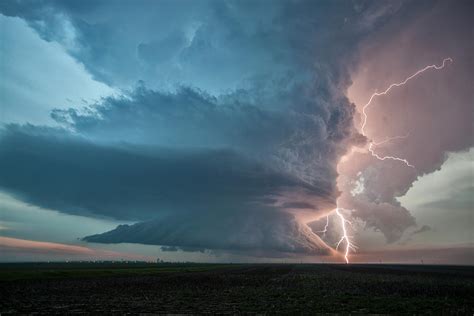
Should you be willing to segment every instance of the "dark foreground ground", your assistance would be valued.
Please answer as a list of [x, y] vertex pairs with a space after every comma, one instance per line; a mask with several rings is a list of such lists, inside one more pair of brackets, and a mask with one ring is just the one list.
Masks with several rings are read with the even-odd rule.
[[44, 314], [61, 313], [155, 313], [272, 313], [279, 312], [288, 314], [301, 313], [307, 314], [324, 313], [442, 313], [472, 315], [474, 311], [474, 272], [472, 267], [438, 266], [374, 265], [215, 265], [193, 264], [54, 264], [0, 264], [0, 313], [40, 313]]

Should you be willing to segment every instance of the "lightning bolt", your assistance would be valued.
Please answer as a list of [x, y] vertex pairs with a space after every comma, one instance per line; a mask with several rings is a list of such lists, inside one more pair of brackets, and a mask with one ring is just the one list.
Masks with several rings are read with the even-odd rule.
[[[365, 129], [367, 123], [368, 117], [366, 110], [372, 103], [375, 97], [385, 95], [389, 93], [393, 88], [397, 87], [401, 87], [414, 78], [431, 69], [440, 70], [444, 68], [448, 62], [453, 62], [453, 59], [448, 57], [443, 59], [442, 64], [438, 66], [435, 64], [427, 66], [417, 71], [400, 82], [392, 84], [382, 92], [376, 92], [372, 94], [367, 103], [363, 106], [362, 111], [362, 115], [363, 119], [361, 127], [361, 134], [367, 137]], [[372, 140], [369, 145], [368, 149], [371, 155], [377, 159], [382, 161], [387, 160], [399, 161], [412, 168], [416, 168], [411, 164], [406, 159], [394, 156], [381, 156], [376, 153], [374, 149], [374, 145], [376, 146], [382, 143], [375, 143]], [[391, 140], [399, 138], [406, 138], [402, 136], [397, 136], [383, 142], [384, 143]]]
[[[412, 74], [400, 82], [390, 84], [383, 92], [376, 92], [371, 95], [367, 103], [362, 107], [362, 115], [363, 119], [360, 131], [362, 135], [367, 136], [365, 129], [368, 119], [367, 109], [372, 103], [375, 97], [379, 96], [386, 95], [394, 88], [403, 86], [416, 77], [429, 70], [442, 70], [447, 64], [449, 62], [453, 63], [453, 59], [448, 57], [449, 58], [444, 58], [441, 65], [432, 64], [421, 69]], [[343, 233], [341, 238], [336, 245], [336, 251], [342, 243], [345, 243], [344, 257], [347, 264], [349, 263], [349, 254], [350, 250], [356, 251], [357, 247], [355, 246], [347, 232], [346, 224], [352, 225], [352, 223], [344, 217], [344, 216], [339, 210], [350, 211], [345, 209], [337, 207], [335, 211], [340, 220]], [[374, 147], [379, 146], [398, 139], [404, 139], [410, 136], [407, 134], [407, 135], [390, 137], [380, 142], [370, 141], [368, 148], [368, 150], [372, 156], [381, 161], [388, 160], [398, 161], [404, 163], [407, 167], [416, 168], [408, 160], [395, 156], [382, 156], [376, 153]], [[327, 232], [327, 224], [324, 230], [323, 233]]]
[[316, 232], [324, 234], [322, 235], [325, 236], [327, 231], [328, 231], [329, 221], [329, 215], [327, 215], [326, 218], [326, 223], [324, 229], [320, 231], [316, 231]]
[[376, 153], [373, 148], [374, 143], [373, 145], [372, 141], [369, 145], [368, 149], [372, 156], [379, 160], [383, 161], [386, 160], [391, 160], [398, 161], [402, 162], [409, 167], [414, 168], [415, 168], [414, 165], [410, 164], [407, 159], [401, 158], [394, 156], [381, 156]]
[[323, 237], [328, 230], [329, 222], [329, 217], [331, 213], [335, 211], [340, 220], [343, 233], [341, 239], [337, 243], [335, 249], [338, 250], [341, 243], [345, 242], [345, 248], [344, 257], [347, 264], [349, 263], [349, 251], [351, 250], [355, 251], [357, 249], [356, 245], [352, 242], [351, 238], [348, 234], [346, 224], [352, 225], [352, 223], [344, 217], [340, 210], [347, 211], [351, 211], [346, 209], [340, 208], [338, 207], [329, 213], [326, 217], [326, 223], [324, 229], [320, 231], [316, 231], [319, 233], [323, 233]]
[[388, 137], [384, 140], [379, 142], [375, 142], [375, 141], [372, 142], [374, 146], [379, 146], [389, 142], [391, 142], [398, 139], [405, 139], [409, 137], [409, 133], [405, 134], [407, 135], [400, 136]]
[[338, 210], [346, 210], [341, 208], [336, 208], [335, 211], [338, 216], [340, 219], [343, 232], [343, 234], [336, 246], [337, 251], [339, 247], [342, 242], [345, 242], [346, 247], [345, 248], [344, 257], [347, 264], [349, 263], [349, 252], [351, 249], [355, 251], [357, 247], [353, 244], [351, 240], [351, 236], [348, 236], [347, 232], [346, 223], [352, 225], [352, 223], [344, 217], [342, 213]]

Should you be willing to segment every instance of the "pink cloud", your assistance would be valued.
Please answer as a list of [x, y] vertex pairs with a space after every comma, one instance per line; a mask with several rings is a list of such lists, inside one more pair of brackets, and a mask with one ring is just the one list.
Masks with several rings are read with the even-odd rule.
[[67, 258], [79, 260], [95, 260], [99, 259], [112, 260], [124, 259], [131, 260], [152, 260], [150, 257], [139, 255], [106, 250], [96, 249], [76, 245], [72, 245], [50, 242], [37, 241], [6, 237], [0, 237], [0, 251], [8, 261], [23, 260], [45, 260], [44, 256], [48, 256], [48, 258], [62, 259]]

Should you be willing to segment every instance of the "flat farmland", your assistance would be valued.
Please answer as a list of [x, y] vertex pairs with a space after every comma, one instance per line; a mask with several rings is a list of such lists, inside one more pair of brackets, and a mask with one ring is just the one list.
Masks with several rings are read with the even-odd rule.
[[451, 266], [405, 265], [254, 264], [203, 264], [89, 263], [44, 263], [40, 264], [0, 264], [0, 314], [35, 313], [43, 314], [60, 313], [244, 313], [287, 313], [425, 313], [472, 314], [474, 310], [474, 271], [473, 267]]

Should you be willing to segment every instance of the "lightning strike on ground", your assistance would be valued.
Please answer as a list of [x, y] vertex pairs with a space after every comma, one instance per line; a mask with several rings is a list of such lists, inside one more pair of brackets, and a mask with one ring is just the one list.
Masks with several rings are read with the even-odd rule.
[[[431, 69], [440, 70], [444, 68], [448, 62], [453, 63], [453, 59], [448, 57], [443, 60], [441, 65], [429, 65], [417, 71], [400, 82], [391, 84], [382, 92], [376, 92], [371, 95], [367, 103], [362, 107], [362, 116], [363, 118], [361, 128], [361, 134], [367, 137], [365, 129], [368, 120], [367, 109], [372, 103], [375, 97], [388, 94], [393, 88], [403, 86], [412, 79]], [[336, 213], [340, 219], [342, 228], [343, 234], [336, 246], [337, 251], [340, 245], [343, 241], [346, 245], [344, 253], [345, 262], [349, 264], [349, 254], [350, 250], [355, 251], [357, 247], [352, 243], [351, 238], [347, 233], [346, 223], [352, 224], [349, 220], [348, 221], [340, 211], [345, 209], [339, 208], [339, 207], [335, 209]], [[376, 153], [374, 149], [374, 145], [376, 147], [395, 140], [407, 138], [409, 135], [391, 137], [379, 142], [370, 141], [368, 148], [368, 150], [372, 156], [381, 161], [388, 160], [398, 161], [403, 163], [409, 167], [416, 168], [407, 159], [394, 156], [381, 156]], [[323, 231], [324, 235], [327, 231], [327, 225], [326, 225]], [[327, 217], [327, 224], [329, 219]]]
[[335, 210], [341, 221], [342, 231], [343, 229], [343, 235], [339, 241], [336, 246], [336, 250], [338, 249], [340, 244], [344, 241], [346, 246], [345, 248], [344, 257], [347, 264], [349, 263], [349, 252], [351, 249], [355, 251], [356, 247], [352, 242], [350, 238], [347, 233], [346, 223], [352, 224], [350, 221], [345, 218], [339, 210], [341, 208], [336, 208]]
[[[347, 228], [346, 224], [348, 224], [352, 225], [352, 223], [344, 217], [344, 215], [339, 210], [350, 211], [339, 207], [334, 210], [339, 218], [341, 222], [341, 226], [342, 228], [343, 234], [341, 238], [337, 243], [335, 249], [337, 251], [339, 247], [344, 241], [345, 245], [345, 249], [344, 256], [346, 263], [349, 263], [349, 251], [351, 250], [355, 251], [357, 248], [351, 239], [351, 235], [350, 237], [347, 232]], [[326, 223], [324, 229], [320, 231], [316, 231], [319, 233], [323, 233], [323, 237], [325, 235], [328, 230], [329, 222], [329, 218], [330, 214], [329, 213], [326, 217]]]

